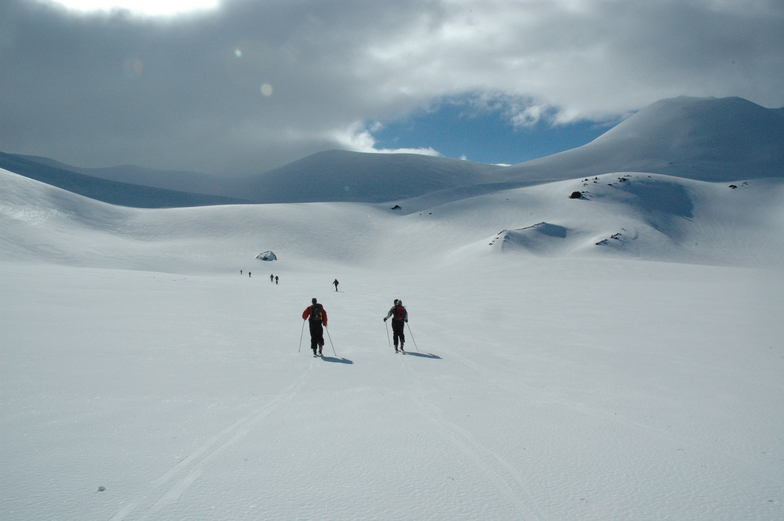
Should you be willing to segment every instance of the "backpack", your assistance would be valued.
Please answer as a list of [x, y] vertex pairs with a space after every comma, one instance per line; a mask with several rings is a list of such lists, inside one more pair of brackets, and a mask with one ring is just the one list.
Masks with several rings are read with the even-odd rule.
[[315, 321], [322, 322], [323, 320], [322, 306], [319, 304], [315, 304], [313, 305], [312, 306], [311, 317], [310, 319]]
[[399, 321], [403, 321], [407, 318], [407, 314], [406, 309], [402, 306], [397, 306], [395, 309], [395, 319]]

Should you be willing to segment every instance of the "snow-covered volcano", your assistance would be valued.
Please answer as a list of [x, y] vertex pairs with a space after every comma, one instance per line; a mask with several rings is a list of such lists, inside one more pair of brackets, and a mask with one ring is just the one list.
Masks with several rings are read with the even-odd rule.
[[[311, 202], [303, 182], [281, 187], [296, 202], [148, 209], [110, 205], [0, 169], [0, 304], [2, 344], [0, 372], [0, 498], [0, 519], [12, 521], [35, 519], [226, 519], [429, 519], [616, 520], [639, 519], [784, 519], [784, 386], [784, 350], [779, 329], [784, 307], [784, 178], [750, 159], [735, 177], [709, 180], [651, 172], [607, 172], [589, 176], [552, 171], [538, 178], [509, 169], [466, 164], [455, 177], [431, 172], [416, 184], [407, 158], [361, 157], [364, 167], [353, 169], [355, 155], [326, 153], [343, 177], [333, 184], [363, 197], [355, 201]], [[317, 296], [329, 315], [324, 356], [313, 358], [302, 311]], [[406, 355], [395, 354], [384, 318], [395, 298], [407, 305]], [[417, 190], [374, 184], [393, 171]], [[716, 163], [724, 160], [686, 147], [678, 153]], [[302, 162], [302, 177], [315, 172], [316, 157]], [[255, 259], [268, 249], [277, 255], [275, 263]], [[363, 177], [370, 165], [379, 173], [372, 183]], [[375, 199], [381, 193], [400, 196], [392, 202]], [[331, 191], [328, 175], [319, 194]]]

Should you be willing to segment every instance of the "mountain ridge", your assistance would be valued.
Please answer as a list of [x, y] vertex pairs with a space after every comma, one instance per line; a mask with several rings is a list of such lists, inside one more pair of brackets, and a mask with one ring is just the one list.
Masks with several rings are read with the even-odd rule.
[[140, 208], [158, 208], [204, 206], [223, 204], [238, 204], [247, 202], [233, 197], [166, 189], [88, 176], [73, 170], [48, 165], [16, 155], [0, 152], [0, 167], [16, 174], [48, 184], [96, 200], [121, 206]]
[[703, 98], [679, 97], [657, 101], [628, 118], [590, 143], [567, 151], [508, 167], [478, 163], [450, 158], [408, 154], [363, 153], [339, 150], [322, 151], [269, 171], [250, 176], [232, 177], [190, 172], [151, 170], [130, 165], [95, 169], [72, 167], [47, 158], [0, 153], [0, 166], [10, 171], [107, 202], [138, 207], [190, 206], [222, 204], [317, 202], [342, 202], [381, 203], [417, 199], [421, 201], [459, 198], [513, 188], [615, 172], [647, 172], [704, 181], [725, 182], [784, 176], [784, 109], [768, 109], [741, 98]]

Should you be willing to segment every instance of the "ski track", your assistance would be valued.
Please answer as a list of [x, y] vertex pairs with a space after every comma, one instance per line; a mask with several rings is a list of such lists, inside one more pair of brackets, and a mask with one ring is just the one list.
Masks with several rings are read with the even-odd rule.
[[408, 374], [409, 397], [418, 408], [420, 414], [435, 426], [441, 436], [460, 451], [465, 454], [493, 485], [499, 493], [503, 497], [510, 503], [519, 514], [523, 521], [535, 520], [545, 521], [546, 518], [536, 504], [523, 479], [514, 467], [496, 453], [476, 441], [470, 432], [444, 419], [443, 411], [436, 406], [424, 400], [422, 391], [418, 389], [416, 378], [410, 366], [405, 360], [409, 355], [400, 356], [400, 364]]
[[[283, 403], [294, 398], [304, 384], [314, 364], [312, 360], [308, 369], [273, 399], [258, 409], [246, 415], [208, 440], [193, 452], [151, 483], [152, 489], [149, 494], [152, 504], [144, 509], [136, 521], [143, 521], [160, 518], [159, 514], [164, 508], [178, 500], [182, 495], [202, 474], [204, 467], [217, 458], [220, 454], [250, 433], [252, 426], [266, 418]], [[123, 521], [137, 509], [141, 501], [132, 500], [108, 520], [111, 521]], [[161, 493], [155, 492], [190, 467], [186, 475], [179, 479]]]

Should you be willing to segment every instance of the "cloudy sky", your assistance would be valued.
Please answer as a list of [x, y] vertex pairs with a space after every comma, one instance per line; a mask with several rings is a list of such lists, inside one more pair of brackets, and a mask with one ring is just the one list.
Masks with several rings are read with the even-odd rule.
[[[338, 148], [359, 151], [408, 150], [491, 163], [516, 163], [584, 144], [627, 115], [659, 99], [676, 96], [739, 96], [769, 108], [784, 106], [784, 2], [778, 0], [195, 0], [172, 2], [162, 0], [0, 0], [0, 151], [44, 156], [83, 167], [135, 164], [146, 167], [228, 174], [259, 173], [322, 150]], [[200, 9], [183, 12], [182, 5]]]

